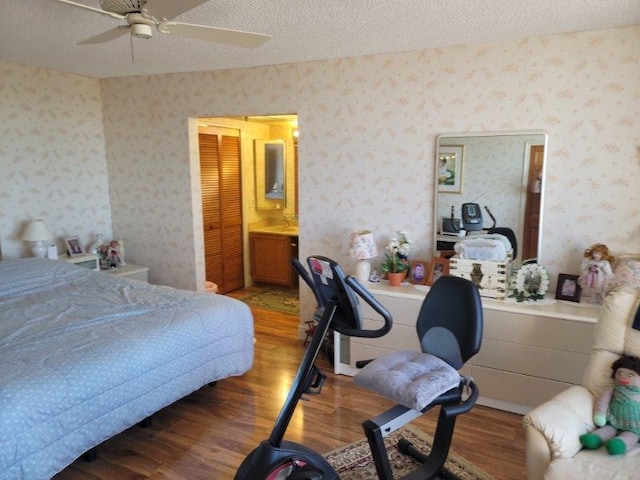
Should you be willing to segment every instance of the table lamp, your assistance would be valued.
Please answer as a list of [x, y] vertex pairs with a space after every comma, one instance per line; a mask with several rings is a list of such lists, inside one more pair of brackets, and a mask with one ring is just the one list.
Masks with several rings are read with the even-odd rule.
[[365, 230], [351, 232], [349, 244], [349, 255], [357, 260], [354, 276], [361, 282], [366, 282], [369, 278], [371, 267], [368, 260], [377, 256], [378, 252], [371, 231]]
[[32, 242], [31, 252], [35, 257], [44, 258], [47, 250], [44, 242], [53, 238], [53, 235], [51, 234], [42, 220], [40, 219], [31, 221], [27, 226], [21, 238], [26, 241]]

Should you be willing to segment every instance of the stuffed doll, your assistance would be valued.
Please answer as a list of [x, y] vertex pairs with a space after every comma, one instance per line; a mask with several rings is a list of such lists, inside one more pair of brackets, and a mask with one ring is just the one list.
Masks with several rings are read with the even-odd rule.
[[640, 438], [640, 358], [629, 355], [623, 355], [612, 364], [612, 377], [614, 381], [614, 387], [606, 389], [598, 397], [594, 410], [594, 423], [598, 428], [590, 433], [580, 435], [580, 441], [583, 446], [589, 449], [598, 448], [604, 444], [610, 455], [619, 455], [624, 453], [637, 443]]

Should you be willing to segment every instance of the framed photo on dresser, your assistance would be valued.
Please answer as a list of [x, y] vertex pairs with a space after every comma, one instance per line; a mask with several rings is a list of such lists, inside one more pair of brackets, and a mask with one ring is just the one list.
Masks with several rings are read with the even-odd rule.
[[411, 284], [423, 285], [426, 281], [429, 268], [429, 262], [422, 260], [416, 260], [412, 261], [409, 272], [408, 279]]
[[65, 237], [65, 241], [68, 255], [71, 257], [82, 255], [85, 253], [83, 249], [80, 241], [78, 236], [72, 236], [68, 237]]
[[556, 299], [570, 301], [579, 303], [581, 298], [581, 287], [578, 281], [579, 277], [578, 275], [565, 274], [559, 273], [556, 292]]
[[444, 275], [449, 275], [449, 259], [440, 257], [433, 257], [430, 263], [426, 281], [426, 284], [430, 286], [439, 278]]

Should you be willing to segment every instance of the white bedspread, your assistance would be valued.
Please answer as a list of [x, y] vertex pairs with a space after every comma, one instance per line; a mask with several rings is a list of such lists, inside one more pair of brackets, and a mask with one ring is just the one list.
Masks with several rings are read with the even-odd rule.
[[243, 374], [251, 368], [253, 357], [253, 320], [249, 308], [243, 303], [225, 296], [176, 290], [87, 270], [65, 262], [34, 258], [0, 262], [0, 479], [47, 479], [62, 469], [87, 450], [210, 382], [230, 376]]

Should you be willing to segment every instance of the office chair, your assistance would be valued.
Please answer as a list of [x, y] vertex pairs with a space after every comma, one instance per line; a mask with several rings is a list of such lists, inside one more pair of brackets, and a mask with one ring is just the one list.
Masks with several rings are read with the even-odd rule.
[[456, 478], [443, 467], [449, 451], [457, 415], [468, 412], [474, 406], [480, 391], [470, 378], [461, 377], [458, 371], [481, 347], [483, 327], [482, 307], [477, 287], [470, 281], [459, 277], [443, 276], [436, 281], [428, 293], [421, 307], [416, 326], [422, 352], [406, 351], [394, 352], [368, 362], [354, 377], [355, 383], [396, 401], [396, 405], [378, 416], [363, 423], [379, 479], [389, 480], [393, 478], [383, 438], [436, 406], [440, 407], [439, 418], [430, 455], [424, 455], [406, 440], [401, 440], [398, 445], [401, 452], [410, 455], [421, 463], [420, 467], [405, 478], [415, 479]]

